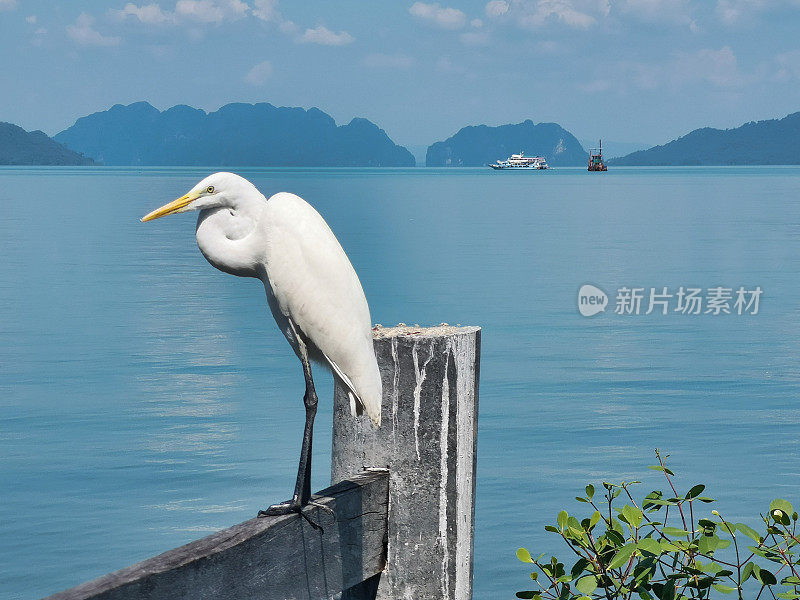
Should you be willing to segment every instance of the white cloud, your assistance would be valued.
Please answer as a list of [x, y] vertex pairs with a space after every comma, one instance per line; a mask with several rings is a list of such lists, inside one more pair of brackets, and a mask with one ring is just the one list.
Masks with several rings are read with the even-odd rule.
[[249, 5], [239, 0], [178, 0], [175, 7], [175, 17], [196, 21], [202, 23], [212, 23], [219, 24], [228, 20], [235, 20], [246, 16], [250, 9]]
[[260, 86], [264, 85], [269, 79], [273, 72], [272, 64], [268, 61], [263, 61], [252, 67], [245, 77], [245, 81], [251, 85]]
[[485, 8], [485, 12], [487, 16], [492, 17], [498, 17], [504, 15], [508, 12], [510, 7], [508, 2], [504, 0], [491, 0], [486, 4]]
[[386, 69], [408, 69], [413, 66], [414, 62], [412, 57], [402, 54], [388, 54], [376, 53], [368, 55], [363, 59], [362, 64], [368, 67]]
[[716, 8], [717, 13], [723, 22], [730, 24], [736, 21], [740, 18], [742, 10], [738, 3], [727, 0], [718, 0]]
[[673, 91], [691, 86], [700, 86], [706, 89], [717, 88], [727, 90], [739, 88], [748, 83], [757, 80], [752, 76], [745, 76], [740, 70], [736, 56], [728, 45], [718, 49], [704, 49], [694, 52], [677, 52], [660, 63], [649, 63], [633, 61], [623, 61], [607, 64], [597, 71], [598, 76], [595, 80], [576, 86], [581, 90], [589, 92], [600, 92], [612, 89], [637, 93], [641, 90], [653, 91], [664, 88]]
[[591, 13], [606, 15], [609, 9], [609, 0], [491, 0], [485, 6], [485, 12], [488, 17], [497, 19], [502, 17], [524, 28], [528, 29], [541, 27], [549, 22], [560, 22], [569, 26], [579, 28], [587, 28], [595, 23], [596, 19]]
[[336, 33], [323, 26], [319, 26], [313, 29], [306, 29], [304, 33], [296, 39], [302, 43], [309, 43], [332, 46], [340, 46], [349, 44], [353, 42], [355, 38], [348, 33], [344, 31]]
[[703, 49], [697, 52], [678, 55], [677, 59], [671, 66], [671, 78], [678, 83], [685, 83], [702, 82], [709, 83], [716, 87], [722, 87], [726, 88], [737, 87], [744, 83], [744, 79], [739, 70], [737, 58], [729, 46], [725, 46], [718, 50], [710, 49]]
[[118, 19], [123, 20], [128, 17], [133, 17], [146, 24], [166, 24], [174, 21], [174, 14], [162, 10], [159, 4], [155, 3], [139, 6], [132, 3], [128, 3], [120, 10], [116, 10], [112, 9], [109, 11], [112, 16]]
[[800, 8], [800, 0], [717, 0], [716, 5], [716, 12], [720, 19], [727, 25], [731, 25], [739, 21], [744, 18], [752, 17], [755, 13], [762, 11], [776, 10], [785, 7]]
[[285, 20], [280, 23], [279, 28], [282, 33], [289, 35], [295, 34], [298, 32], [299, 28], [295, 23], [289, 20]]
[[177, 0], [173, 11], [163, 9], [160, 4], [155, 2], [139, 5], [129, 2], [121, 9], [117, 10], [113, 9], [109, 10], [110, 16], [119, 20], [124, 20], [129, 17], [136, 19], [142, 23], [150, 25], [160, 25], [185, 23], [218, 24], [227, 21], [233, 21], [246, 17], [251, 7], [241, 0]]
[[[616, 16], [657, 23], [667, 23], [684, 25], [697, 32], [698, 27], [692, 17], [693, 8], [696, 2], [692, 0], [491, 0], [485, 6], [485, 12], [488, 17], [512, 22], [524, 28], [538, 29], [548, 24], [556, 22], [574, 28], [587, 29], [595, 24], [598, 20]], [[800, 0], [718, 0], [718, 2], [733, 2], [760, 3], [768, 1], [777, 2], [800, 2]]]
[[587, 29], [597, 21], [594, 17], [587, 13], [576, 9], [571, 0], [537, 0], [533, 2], [520, 2], [521, 11], [519, 22], [523, 27], [534, 28], [540, 27], [550, 20], [556, 20], [572, 27]]
[[465, 13], [458, 9], [454, 8], [440, 6], [438, 3], [427, 4], [422, 2], [416, 2], [408, 9], [411, 15], [438, 27], [445, 29], [461, 29], [465, 24], [467, 19]]
[[254, 5], [252, 11], [253, 16], [267, 23], [276, 23], [280, 31], [286, 35], [297, 36], [300, 28], [292, 21], [284, 18], [279, 8], [279, 0], [254, 0]]
[[35, 15], [31, 15], [26, 17], [26, 22], [30, 24], [36, 24], [37, 22], [37, 16]]
[[483, 21], [480, 19], [476, 18], [470, 21], [470, 25], [475, 28], [479, 28], [483, 27]]
[[18, 4], [17, 0], [0, 0], [0, 11], [12, 10], [16, 8]]
[[284, 21], [278, 7], [278, 0], [254, 0], [254, 4], [252, 12], [254, 16], [264, 21], [271, 22], [279, 22]]
[[786, 82], [794, 80], [800, 80], [800, 49], [779, 54], [774, 58], [777, 65], [777, 70], [774, 75], [773, 80], [780, 82]]
[[94, 18], [86, 13], [81, 13], [76, 20], [75, 24], [67, 26], [67, 33], [72, 40], [81, 45], [94, 46], [117, 46], [121, 41], [120, 37], [113, 36], [105, 36], [93, 28]]

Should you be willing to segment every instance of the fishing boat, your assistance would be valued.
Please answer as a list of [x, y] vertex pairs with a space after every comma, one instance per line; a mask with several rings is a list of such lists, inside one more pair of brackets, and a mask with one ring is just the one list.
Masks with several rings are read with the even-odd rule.
[[543, 170], [549, 168], [545, 158], [540, 156], [528, 157], [524, 156], [524, 151], [517, 154], [513, 154], [505, 160], [501, 161], [499, 160], [488, 165], [493, 169], [497, 170], [506, 169], [516, 169]]
[[599, 143], [599, 148], [593, 148], [589, 150], [589, 154], [588, 171], [607, 171], [607, 165], [604, 163], [602, 153], [602, 139]]

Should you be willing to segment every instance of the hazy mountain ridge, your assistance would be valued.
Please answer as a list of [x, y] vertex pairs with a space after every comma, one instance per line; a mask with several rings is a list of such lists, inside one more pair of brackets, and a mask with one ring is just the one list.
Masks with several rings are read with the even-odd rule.
[[184, 105], [175, 106], [162, 112], [144, 101], [125, 106], [115, 105], [109, 109], [80, 118], [69, 128], [56, 135], [55, 139], [68, 147], [101, 160], [105, 165], [225, 166], [415, 166], [414, 157], [404, 148], [394, 143], [382, 129], [365, 119], [355, 118], [347, 125], [337, 126], [333, 118], [317, 108], [310, 109], [279, 107], [266, 103], [251, 104], [239, 103], [228, 104], [211, 113]]
[[739, 127], [725, 130], [710, 128], [697, 129], [669, 143], [610, 160], [608, 164], [622, 166], [682, 166], [725, 165], [800, 165], [800, 111], [782, 118], [747, 123]]
[[39, 130], [29, 132], [18, 126], [10, 123], [0, 122], [0, 165], [64, 165], [73, 166], [94, 164], [93, 160], [66, 148]]
[[528, 156], [545, 156], [550, 166], [575, 166], [587, 164], [588, 155], [578, 140], [569, 132], [556, 123], [544, 123], [534, 124], [530, 119], [521, 123], [504, 125], [493, 127], [482, 125], [464, 127], [448, 139], [434, 143], [428, 149], [426, 156], [426, 166], [433, 167], [458, 166], [483, 166], [522, 151]]

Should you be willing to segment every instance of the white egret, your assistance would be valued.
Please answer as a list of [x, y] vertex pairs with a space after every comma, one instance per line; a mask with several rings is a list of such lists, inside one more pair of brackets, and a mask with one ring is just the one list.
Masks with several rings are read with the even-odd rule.
[[143, 216], [142, 222], [175, 213], [199, 210], [195, 237], [202, 254], [217, 269], [238, 276], [262, 279], [273, 317], [302, 364], [306, 387], [304, 398], [306, 418], [296, 485], [292, 499], [272, 506], [258, 515], [278, 515], [298, 512], [309, 502], [313, 427], [318, 402], [311, 371], [311, 360], [328, 366], [349, 390], [350, 405], [354, 416], [365, 412], [377, 428], [381, 423], [381, 380], [372, 341], [370, 313], [361, 284], [347, 256], [328, 225], [315, 209], [301, 198], [291, 193], [278, 193], [267, 199], [251, 182], [235, 174], [220, 172], [205, 178], [185, 195]]

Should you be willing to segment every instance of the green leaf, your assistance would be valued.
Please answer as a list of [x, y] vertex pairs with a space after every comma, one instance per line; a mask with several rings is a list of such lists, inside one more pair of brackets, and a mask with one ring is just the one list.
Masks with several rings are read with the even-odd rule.
[[569, 516], [567, 520], [567, 529], [575, 538], [580, 539], [585, 535], [584, 530], [579, 521], [574, 516]]
[[622, 526], [618, 520], [612, 518], [611, 521], [611, 529], [615, 530], [616, 531], [622, 535], [624, 535], [624, 530]]
[[777, 584], [777, 580], [774, 574], [768, 570], [761, 568], [757, 573], [757, 577], [759, 581], [763, 584], [768, 586]]
[[664, 505], [663, 501], [661, 499], [663, 495], [661, 491], [654, 490], [644, 498], [642, 506], [644, 510], [652, 511], [659, 510], [660, 507]]
[[659, 465], [655, 465], [651, 466], [648, 466], [648, 469], [664, 472], [670, 475], [674, 476], [674, 472], [667, 468], [663, 467]]
[[692, 487], [687, 493], [685, 497], [687, 500], [692, 499], [698, 496], [705, 489], [705, 485], [699, 484]]
[[516, 593], [516, 597], [522, 599], [529, 600], [537, 598], [541, 598], [541, 592], [537, 591], [520, 591]]
[[617, 569], [628, 562], [636, 549], [636, 544], [630, 543], [619, 549], [613, 559], [609, 562], [608, 567], [610, 569]]
[[592, 528], [600, 521], [601, 517], [599, 511], [595, 511], [590, 518], [589, 524], [591, 529]]
[[593, 498], [595, 491], [595, 489], [593, 485], [590, 484], [585, 487], [585, 491], [588, 498], [591, 499]]
[[562, 510], [563, 511], [560, 511], [557, 517], [557, 523], [561, 530], [562, 530], [566, 527], [567, 521], [569, 516], [567, 512]]
[[673, 527], [663, 527], [662, 530], [663, 534], [671, 537], [692, 535], [690, 534], [692, 533], [686, 530]]
[[545, 530], [549, 532], [559, 533], [559, 529], [551, 525], [547, 525], [546, 527], [545, 525]]
[[699, 538], [698, 543], [698, 551], [704, 554], [713, 554], [720, 544], [722, 540], [715, 535], [708, 536], [704, 535]]
[[736, 588], [732, 587], [722, 584], [714, 584], [712, 587], [716, 590], [724, 594], [729, 594], [736, 590]]
[[631, 527], [636, 528], [640, 526], [643, 516], [642, 512], [637, 508], [633, 506], [629, 505], [625, 505], [621, 512], [627, 522]]
[[644, 551], [659, 557], [662, 551], [662, 548], [658, 541], [650, 537], [646, 537], [638, 541], [637, 548]]
[[592, 575], [580, 578], [575, 583], [575, 587], [578, 591], [587, 596], [593, 593], [597, 587], [597, 581], [596, 577]]
[[792, 515], [794, 511], [793, 507], [791, 503], [785, 500], [781, 499], [774, 499], [770, 504], [770, 512], [776, 510], [780, 510], [788, 515]]
[[534, 562], [529, 551], [524, 548], [519, 548], [516, 553], [517, 558], [522, 562], [528, 563], [532, 563]]
[[624, 536], [617, 531], [612, 529], [606, 531], [605, 537], [615, 546], [622, 546], [625, 544], [625, 540]]
[[734, 526], [741, 532], [755, 541], [761, 543], [761, 538], [757, 532], [748, 526], [742, 523], [738, 523]]
[[573, 566], [570, 574], [573, 579], [577, 578], [589, 564], [589, 561], [585, 558], [580, 558]]

